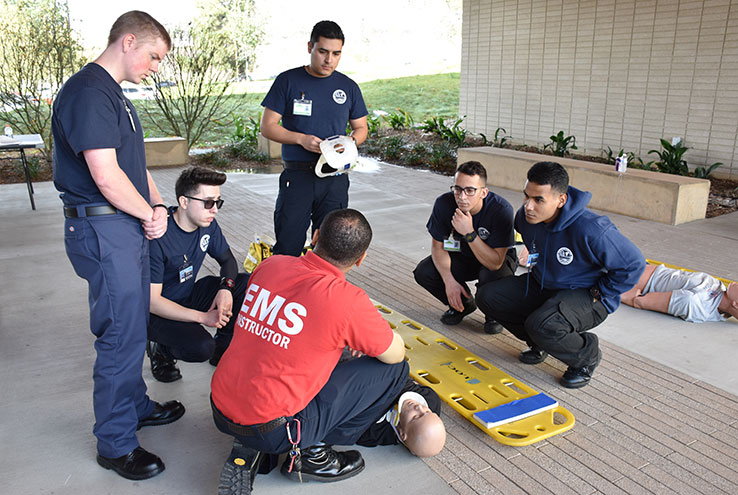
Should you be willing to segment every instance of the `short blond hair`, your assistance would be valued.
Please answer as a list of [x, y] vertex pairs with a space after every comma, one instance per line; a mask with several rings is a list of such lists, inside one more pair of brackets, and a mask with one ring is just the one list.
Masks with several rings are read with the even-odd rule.
[[112, 44], [126, 34], [131, 33], [137, 37], [145, 39], [150, 38], [156, 39], [161, 37], [170, 51], [172, 43], [170, 36], [165, 27], [150, 15], [144, 12], [134, 10], [123, 14], [116, 20], [111, 28], [108, 39], [108, 45]]

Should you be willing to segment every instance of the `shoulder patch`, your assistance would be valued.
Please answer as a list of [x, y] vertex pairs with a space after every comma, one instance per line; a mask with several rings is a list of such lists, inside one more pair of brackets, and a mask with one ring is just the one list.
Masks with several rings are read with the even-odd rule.
[[203, 252], [206, 252], [209, 245], [210, 238], [210, 234], [206, 234], [201, 237], [200, 242], [200, 247]]

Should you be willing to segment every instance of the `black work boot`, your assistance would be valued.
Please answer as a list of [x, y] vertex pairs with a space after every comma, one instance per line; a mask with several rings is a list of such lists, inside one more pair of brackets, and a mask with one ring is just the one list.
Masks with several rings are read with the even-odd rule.
[[452, 307], [451, 307], [445, 312], [443, 314], [440, 319], [441, 322], [447, 325], [456, 325], [461, 322], [464, 317], [476, 310], [476, 305], [473, 298], [471, 298], [463, 302], [464, 311], [459, 311]]
[[[281, 468], [281, 472], [287, 477], [296, 481], [307, 481], [311, 480], [323, 482], [333, 482], [349, 478], [361, 472], [365, 466], [363, 458], [358, 451], [352, 450], [339, 452], [327, 445], [317, 445], [302, 450], [300, 455], [292, 465], [292, 459], [288, 456]], [[292, 467], [291, 473], [289, 470], [291, 463]]]
[[147, 354], [150, 360], [152, 374], [156, 380], [167, 383], [175, 381], [182, 378], [180, 371], [176, 366], [176, 361], [168, 355], [162, 345], [152, 341], [147, 341]]
[[234, 439], [233, 447], [231, 452], [221, 471], [218, 488], [218, 495], [247, 495], [251, 494], [253, 488], [254, 478], [257, 472], [262, 459], [262, 453], [241, 444], [238, 439]]

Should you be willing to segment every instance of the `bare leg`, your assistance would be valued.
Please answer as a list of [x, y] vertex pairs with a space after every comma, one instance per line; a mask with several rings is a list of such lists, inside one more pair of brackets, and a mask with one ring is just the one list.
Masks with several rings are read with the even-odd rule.
[[658, 266], [647, 264], [642, 275], [636, 285], [631, 289], [621, 295], [621, 302], [629, 306], [635, 307], [634, 300], [641, 295], [654, 271]]

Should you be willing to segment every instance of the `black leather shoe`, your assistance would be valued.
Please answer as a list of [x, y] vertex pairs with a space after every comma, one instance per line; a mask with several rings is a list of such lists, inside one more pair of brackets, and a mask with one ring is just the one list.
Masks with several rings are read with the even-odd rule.
[[519, 360], [523, 363], [528, 364], [538, 364], [544, 361], [548, 354], [546, 351], [543, 351], [534, 346], [529, 348], [526, 350], [521, 352], [519, 356]]
[[154, 426], [168, 424], [177, 420], [183, 416], [185, 412], [184, 405], [177, 401], [169, 401], [163, 404], [156, 403], [151, 414], [145, 418], [139, 420], [138, 425], [138, 429], [147, 426]]
[[447, 325], [456, 325], [461, 322], [464, 317], [476, 310], [476, 305], [473, 299], [469, 299], [468, 301], [464, 301], [464, 310], [460, 312], [452, 307], [451, 307], [445, 312], [443, 314], [440, 319], [441, 322]]
[[97, 460], [98, 464], [107, 469], [111, 469], [124, 478], [132, 480], [143, 480], [151, 478], [163, 472], [165, 468], [164, 464], [160, 458], [154, 454], [147, 451], [141, 447], [137, 447], [126, 455], [116, 458], [110, 458], [97, 454]]
[[498, 322], [490, 318], [486, 318], [484, 325], [484, 332], [487, 334], [497, 334], [501, 333], [504, 329], [502, 325]]
[[152, 374], [156, 380], [167, 383], [175, 381], [182, 378], [180, 371], [176, 365], [176, 361], [165, 354], [161, 344], [151, 341], [147, 341], [147, 354], [150, 360]]
[[289, 478], [298, 481], [304, 481], [311, 480], [325, 482], [333, 482], [353, 477], [362, 471], [365, 466], [363, 458], [358, 451], [352, 450], [339, 452], [327, 445], [312, 447], [302, 450], [300, 457], [295, 460], [292, 471], [288, 472], [292, 459], [288, 456], [281, 468], [281, 472]]
[[594, 363], [580, 368], [575, 368], [569, 367], [560, 380], [561, 385], [567, 388], [574, 389], [584, 387], [590, 382], [594, 369], [597, 367], [601, 360], [601, 351], [598, 350], [597, 358]]
[[219, 481], [218, 490], [218, 495], [250, 495], [253, 488], [254, 478], [258, 471], [262, 458], [262, 453], [242, 445], [239, 440], [234, 439], [233, 447], [228, 459], [225, 463], [222, 469]]

